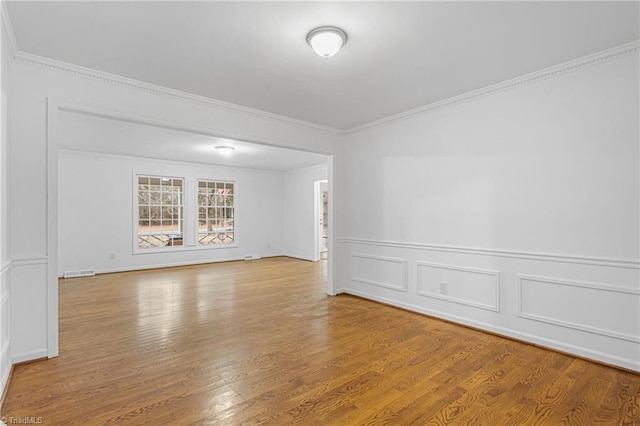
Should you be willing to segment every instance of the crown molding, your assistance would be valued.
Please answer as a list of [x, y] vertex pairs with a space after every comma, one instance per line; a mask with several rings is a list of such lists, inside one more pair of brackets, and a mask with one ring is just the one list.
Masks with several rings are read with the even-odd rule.
[[14, 61], [24, 64], [72, 74], [79, 77], [140, 91], [147, 93], [214, 108], [237, 112], [278, 121], [288, 124], [327, 132], [340, 135], [346, 135], [398, 122], [411, 117], [489, 96], [605, 62], [639, 52], [640, 48], [640, 40], [637, 40], [521, 76], [479, 89], [366, 123], [344, 130], [268, 112], [169, 88], [73, 64], [23, 52], [18, 49], [5, 0], [0, 0], [2, 19], [7, 31]]
[[2, 22], [6, 29], [6, 32], [8, 36], [9, 44], [11, 50], [10, 53], [11, 58], [15, 58], [17, 52], [19, 51], [17, 45], [16, 41], [15, 36], [8, 12], [5, 0], [0, 0], [0, 11]]
[[341, 132], [345, 134], [354, 133], [390, 124], [418, 115], [482, 98], [543, 80], [561, 75], [632, 54], [640, 52], [640, 40], [631, 42], [550, 67], [476, 90], [429, 104], [351, 128]]
[[246, 114], [278, 121], [288, 124], [342, 135], [342, 130], [285, 116], [243, 106], [178, 90], [167, 88], [162, 86], [141, 81], [53, 59], [27, 53], [17, 50], [13, 56], [15, 61], [22, 64], [44, 68], [50, 70], [68, 73], [80, 78], [84, 78], [164, 97], [214, 108]]

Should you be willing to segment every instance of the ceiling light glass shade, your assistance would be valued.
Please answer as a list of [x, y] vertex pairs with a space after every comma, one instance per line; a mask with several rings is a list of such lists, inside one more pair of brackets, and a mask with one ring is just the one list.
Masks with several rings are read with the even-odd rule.
[[216, 146], [215, 149], [222, 155], [228, 156], [232, 154], [235, 149], [234, 147], [225, 145], [220, 145], [222, 146]]
[[347, 34], [342, 30], [335, 27], [321, 27], [313, 30], [307, 35], [307, 41], [308, 43], [318, 55], [324, 58], [329, 58], [336, 54], [343, 46], [347, 40]]

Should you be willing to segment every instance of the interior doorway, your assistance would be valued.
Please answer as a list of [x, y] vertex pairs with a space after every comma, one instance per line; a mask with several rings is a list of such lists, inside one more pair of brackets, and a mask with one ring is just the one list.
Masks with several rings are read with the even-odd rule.
[[[304, 182], [302, 203], [305, 215], [305, 225], [299, 228], [304, 231], [303, 243], [307, 260], [315, 251], [319, 260], [320, 242], [314, 242], [315, 249], [310, 253], [309, 239], [312, 235], [319, 236], [307, 224], [309, 220], [309, 182], [317, 183], [314, 179], [324, 178], [325, 190], [334, 185], [333, 174], [333, 156], [328, 153], [316, 153], [266, 144], [252, 137], [235, 134], [227, 135], [184, 124], [108, 110], [49, 99], [47, 105], [47, 167], [47, 283], [47, 357], [58, 356], [58, 275], [63, 269], [59, 263], [60, 196], [59, 177], [59, 151], [78, 151], [110, 156], [125, 156], [130, 159], [139, 157], [157, 160], [159, 165], [166, 161], [201, 164], [202, 153], [197, 151], [197, 141], [202, 137], [232, 140], [237, 152], [249, 153], [256, 162], [252, 164], [231, 163], [231, 167], [252, 169], [264, 162], [266, 149], [322, 156], [327, 165], [327, 171]], [[332, 220], [335, 216], [329, 211], [327, 223], [327, 236], [326, 287], [327, 294], [335, 295], [333, 275], [333, 239], [328, 230], [333, 228]], [[177, 133], [190, 135], [186, 140], [192, 141], [194, 150], [185, 150], [185, 144], [173, 144], [180, 149], [176, 151], [157, 149], [159, 136], [169, 133]], [[110, 253], [101, 260], [106, 266], [99, 265], [96, 269], [103, 271], [114, 270], [113, 263], [125, 258], [117, 253], [131, 254], [131, 234], [121, 237], [126, 239], [122, 250], [116, 251], [115, 260]], [[142, 127], [156, 136], [140, 138], [137, 131]], [[291, 155], [285, 161], [281, 159], [274, 162], [276, 166], [283, 164], [291, 165]], [[327, 208], [333, 208], [332, 191], [328, 190]], [[155, 154], [160, 151], [168, 158], [156, 158], [145, 153]], [[123, 127], [136, 126], [136, 132], [124, 132]], [[122, 134], [135, 136], [135, 144], [131, 143]], [[111, 133], [101, 131], [112, 123], [114, 127]], [[178, 157], [179, 153], [193, 155], [193, 159]], [[120, 138], [106, 137], [120, 130]], [[92, 140], [92, 149], [88, 149], [87, 140]], [[83, 131], [87, 131], [91, 137], [84, 137]], [[296, 170], [305, 168], [303, 164], [299, 164]], [[113, 234], [108, 241], [117, 241]], [[130, 150], [136, 146], [135, 156]], [[313, 224], [319, 224], [320, 216]], [[314, 209], [313, 216], [317, 214], [318, 209]], [[229, 167], [229, 158], [224, 164]], [[106, 146], [108, 150], [97, 149]], [[128, 176], [127, 185], [132, 182]], [[271, 246], [274, 251], [279, 248]]]
[[314, 260], [328, 260], [328, 255], [329, 211], [329, 205], [328, 180], [320, 180], [315, 182], [314, 187], [315, 212], [314, 229], [315, 236], [314, 240], [315, 244], [314, 253]]

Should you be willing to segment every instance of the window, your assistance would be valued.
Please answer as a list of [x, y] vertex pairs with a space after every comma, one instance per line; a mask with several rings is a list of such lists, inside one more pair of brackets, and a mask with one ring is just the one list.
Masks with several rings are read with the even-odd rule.
[[229, 244], [234, 242], [234, 183], [230, 182], [210, 181], [204, 181], [200, 180], [198, 183], [198, 190], [197, 194], [198, 202], [198, 231], [197, 240], [199, 245], [222, 244]]
[[138, 175], [137, 179], [138, 221], [138, 248], [145, 249], [150, 248], [182, 245], [183, 237], [183, 189], [184, 185], [182, 179], [156, 176], [148, 176]]

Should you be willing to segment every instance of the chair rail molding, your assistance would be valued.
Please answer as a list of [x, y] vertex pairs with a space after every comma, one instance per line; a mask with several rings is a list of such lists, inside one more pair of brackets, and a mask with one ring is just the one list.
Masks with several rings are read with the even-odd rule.
[[11, 263], [12, 266], [16, 267], [36, 265], [44, 265], [48, 264], [48, 257], [35, 257], [31, 258], [21, 258], [13, 259]]
[[603, 258], [575, 255], [533, 252], [520, 251], [501, 249], [493, 249], [419, 243], [357, 238], [339, 238], [335, 240], [337, 244], [349, 244], [390, 247], [405, 249], [412, 249], [480, 255], [523, 259], [540, 261], [566, 263], [629, 269], [640, 269], [640, 260], [635, 259], [615, 258]]

